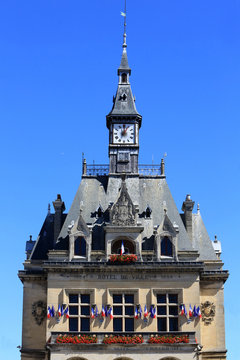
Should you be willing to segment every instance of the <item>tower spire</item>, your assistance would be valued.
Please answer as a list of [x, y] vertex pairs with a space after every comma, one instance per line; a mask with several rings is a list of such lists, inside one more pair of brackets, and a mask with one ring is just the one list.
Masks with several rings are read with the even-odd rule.
[[124, 18], [124, 27], [123, 40], [123, 44], [122, 46], [123, 50], [122, 55], [121, 62], [120, 66], [118, 70], [118, 75], [120, 75], [121, 70], [127, 70], [130, 76], [131, 72], [131, 70], [128, 64], [127, 52], [126, 50], [127, 46], [126, 39], [127, 35], [126, 34], [126, 0], [125, 1], [125, 5], [124, 12], [121, 12], [121, 14]]
[[126, 0], [125, 1], [125, 6], [123, 15], [124, 17], [124, 27], [123, 42], [123, 49], [126, 49], [127, 46], [126, 41], [126, 13], [127, 15], [126, 10]]

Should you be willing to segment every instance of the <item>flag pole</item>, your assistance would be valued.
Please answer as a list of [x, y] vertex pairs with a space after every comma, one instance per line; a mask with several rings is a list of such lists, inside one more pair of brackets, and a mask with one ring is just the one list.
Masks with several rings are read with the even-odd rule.
[[124, 11], [125, 15], [124, 20], [124, 33], [126, 36], [126, 0], [125, 1], [125, 7]]

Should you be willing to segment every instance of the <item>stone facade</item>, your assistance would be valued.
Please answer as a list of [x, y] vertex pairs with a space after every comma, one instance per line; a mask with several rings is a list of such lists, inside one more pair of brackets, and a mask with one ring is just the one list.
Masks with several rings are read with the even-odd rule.
[[53, 202], [55, 213], [48, 213], [37, 240], [27, 242], [27, 259], [24, 263], [24, 269], [18, 272], [23, 285], [23, 316], [21, 360], [70, 360], [147, 360], [188, 360], [192, 359], [215, 360], [226, 359], [224, 319], [224, 283], [228, 277], [228, 272], [222, 269], [219, 250], [215, 251], [214, 244], [209, 238], [199, 211], [193, 213], [194, 203], [188, 194], [183, 204], [183, 213], [179, 213], [167, 185], [163, 160], [159, 167], [145, 167], [141, 173], [138, 166], [138, 135], [142, 118], [137, 112], [129, 81], [131, 73], [128, 63], [126, 49], [126, 37], [124, 33], [123, 56], [118, 70], [119, 80], [118, 89], [111, 112], [107, 116], [107, 126], [110, 134], [109, 150], [110, 164], [109, 173], [96, 165], [92, 169], [84, 159], [82, 180], [68, 214], [64, 214], [65, 205], [60, 196]]

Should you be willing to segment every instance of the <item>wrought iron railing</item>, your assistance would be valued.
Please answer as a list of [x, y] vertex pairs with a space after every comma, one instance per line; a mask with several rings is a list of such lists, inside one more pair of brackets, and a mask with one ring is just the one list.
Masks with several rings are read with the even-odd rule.
[[109, 172], [109, 165], [105, 164], [94, 164], [90, 165], [86, 164], [86, 175], [93, 176], [100, 176], [107, 175]]
[[[85, 160], [84, 159], [83, 166], [83, 175], [94, 176], [101, 176], [108, 175], [109, 171], [109, 165], [107, 164], [90, 164], [92, 165], [87, 164]], [[162, 164], [152, 165], [139, 165], [138, 169], [138, 173], [141, 175], [150, 176], [157, 176], [164, 175], [164, 163], [160, 163]]]
[[[120, 336], [129, 337], [139, 337], [143, 340], [138, 345], [155, 343], [159, 346], [167, 345], [165, 343], [174, 344], [182, 343], [184, 345], [192, 344], [196, 344], [195, 332], [182, 332], [177, 332], [83, 332], [85, 333], [79, 332], [51, 332], [51, 339], [50, 344], [63, 343], [73, 343], [68, 339], [77, 336], [88, 336], [96, 340], [93, 342], [87, 342], [83, 345], [87, 344], [91, 346], [93, 344], [107, 344], [104, 340], [112, 337], [122, 337]], [[161, 342], [152, 341], [149, 339], [156, 338], [160, 338], [166, 338], [166, 340]], [[59, 341], [60, 339], [68, 337], [67, 341]], [[177, 340], [167, 341], [168, 338], [172, 339], [174, 338]], [[76, 344], [77, 342], [72, 341]]]
[[143, 175], [150, 176], [162, 175], [161, 168], [161, 164], [155, 165], [151, 164], [153, 165], [139, 165], [139, 174]]

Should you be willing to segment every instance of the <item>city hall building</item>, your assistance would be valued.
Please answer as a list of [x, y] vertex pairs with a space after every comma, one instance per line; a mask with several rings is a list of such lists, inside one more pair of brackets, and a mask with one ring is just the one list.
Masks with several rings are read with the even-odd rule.
[[53, 201], [54, 213], [49, 210], [36, 241], [27, 240], [24, 270], [19, 270], [19, 277], [23, 284], [23, 314], [21, 360], [47, 359], [54, 360], [197, 360], [226, 360], [224, 306], [224, 283], [229, 276], [221, 260], [221, 243], [216, 239], [211, 241], [203, 222], [198, 206], [194, 212], [194, 202], [188, 194], [183, 199], [181, 213], [177, 208], [167, 184], [163, 158], [160, 165], [139, 165], [139, 134], [143, 118], [137, 111], [130, 83], [131, 70], [128, 63], [126, 48], [126, 32], [124, 32], [123, 51], [118, 73], [118, 85], [112, 108], [106, 118], [106, 125], [109, 132], [109, 165], [90, 165], [83, 159], [82, 179], [69, 211], [65, 213], [65, 205], [60, 195]]

